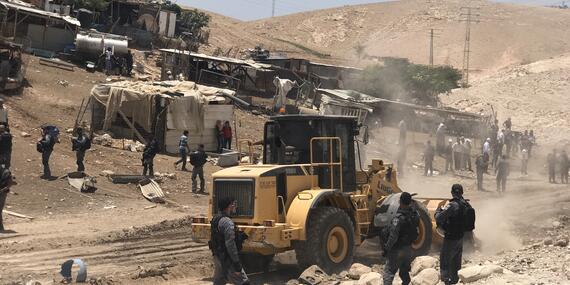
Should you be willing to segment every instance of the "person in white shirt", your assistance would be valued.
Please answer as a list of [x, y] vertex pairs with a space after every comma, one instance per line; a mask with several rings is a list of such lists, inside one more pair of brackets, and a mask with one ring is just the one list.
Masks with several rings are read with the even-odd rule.
[[453, 157], [452, 155], [453, 161], [453, 162], [456, 171], [461, 169], [462, 164], [463, 152], [463, 148], [459, 137], [457, 137], [456, 143], [453, 144], [452, 149], [453, 153], [452, 151]]
[[522, 175], [526, 175], [528, 174], [527, 171], [528, 161], [529, 157], [527, 149], [523, 149], [522, 151], [521, 164], [521, 173]]
[[488, 164], [490, 159], [491, 151], [491, 139], [489, 138], [488, 137], [483, 145], [483, 162], [485, 163], [484, 172], [487, 173], [488, 173]]

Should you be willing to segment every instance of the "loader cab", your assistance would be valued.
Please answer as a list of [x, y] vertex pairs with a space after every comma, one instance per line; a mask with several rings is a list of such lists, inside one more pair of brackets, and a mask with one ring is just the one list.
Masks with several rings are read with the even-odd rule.
[[[311, 139], [321, 137], [336, 137], [340, 138], [340, 143], [331, 143], [324, 141], [313, 141], [312, 162], [341, 161], [343, 165], [334, 168], [320, 167], [315, 167], [313, 171], [319, 176], [318, 187], [325, 189], [341, 189], [345, 192], [352, 192], [356, 190], [356, 176], [354, 139], [360, 133], [356, 117], [336, 116], [322, 116], [286, 115], [273, 117], [265, 124], [264, 137], [263, 164], [288, 165], [311, 164]], [[334, 179], [331, 183], [331, 170], [334, 177], [338, 177], [342, 175], [342, 179]]]

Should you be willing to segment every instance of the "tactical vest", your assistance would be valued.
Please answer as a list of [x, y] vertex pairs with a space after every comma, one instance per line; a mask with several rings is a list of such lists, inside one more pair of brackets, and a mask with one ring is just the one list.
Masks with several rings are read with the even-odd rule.
[[[227, 256], [227, 251], [225, 243], [225, 238], [224, 233], [219, 231], [219, 223], [222, 218], [227, 216], [222, 214], [217, 216], [212, 219], [211, 224], [211, 236], [208, 245], [213, 255], [217, 257], [221, 260], [224, 260]], [[234, 225], [236, 247], [239, 253], [242, 250], [244, 241], [248, 238], [248, 235], [238, 229], [237, 225]]]
[[455, 215], [449, 216], [448, 221], [444, 224], [444, 229], [446, 232], [446, 236], [452, 238], [462, 238], [465, 231], [466, 216], [465, 213], [467, 208], [464, 202], [459, 199], [454, 198], [450, 202], [454, 202], [458, 205], [458, 209]]
[[399, 237], [398, 241], [395, 246], [408, 246], [412, 244], [418, 237], [418, 232], [417, 228], [419, 224], [419, 216], [418, 212], [413, 208], [408, 214], [406, 214], [399, 212], [396, 214], [396, 218], [398, 218], [401, 223]]

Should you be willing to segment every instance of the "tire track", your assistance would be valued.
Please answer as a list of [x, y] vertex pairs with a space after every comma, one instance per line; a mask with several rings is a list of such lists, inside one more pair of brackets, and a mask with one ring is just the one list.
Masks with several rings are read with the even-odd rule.
[[150, 236], [143, 238], [136, 236], [127, 240], [123, 239], [119, 241], [93, 245], [89, 245], [60, 249], [52, 249], [40, 251], [0, 255], [0, 268], [5, 268], [3, 273], [25, 274], [36, 273], [52, 273], [59, 270], [59, 265], [67, 259], [80, 258], [89, 266], [89, 272], [107, 272], [112, 268], [134, 269], [141, 265], [146, 266], [182, 259], [186, 261], [200, 262], [198, 256], [207, 256], [209, 252], [208, 247], [201, 243], [194, 242], [186, 230], [169, 231], [154, 233]]

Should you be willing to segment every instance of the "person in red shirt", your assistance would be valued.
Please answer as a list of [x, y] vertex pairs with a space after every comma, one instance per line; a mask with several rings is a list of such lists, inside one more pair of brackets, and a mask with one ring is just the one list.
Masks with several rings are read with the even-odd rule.
[[225, 121], [225, 122], [222, 129], [224, 141], [224, 147], [228, 149], [231, 149], [232, 135], [232, 129], [229, 121]]

